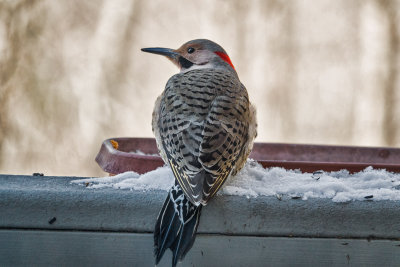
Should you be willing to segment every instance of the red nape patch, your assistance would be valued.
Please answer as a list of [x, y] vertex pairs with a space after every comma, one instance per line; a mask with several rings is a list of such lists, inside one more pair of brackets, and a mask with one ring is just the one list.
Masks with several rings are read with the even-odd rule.
[[232, 63], [228, 55], [222, 52], [216, 51], [218, 52], [213, 52], [216, 54], [222, 59], [226, 62], [234, 69], [235, 69], [235, 68]]

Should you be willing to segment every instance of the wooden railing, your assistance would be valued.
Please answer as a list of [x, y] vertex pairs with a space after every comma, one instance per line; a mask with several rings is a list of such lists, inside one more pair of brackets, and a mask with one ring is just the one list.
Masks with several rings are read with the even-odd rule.
[[[354, 201], [346, 203], [335, 203], [328, 199], [301, 199], [266, 197], [249, 198], [237, 196], [219, 195], [203, 210], [196, 241], [194, 246], [180, 266], [286, 266], [301, 265], [308, 266], [345, 265], [350, 264], [356, 266], [400, 266], [400, 201]], [[110, 188], [93, 189], [69, 182], [77, 177], [22, 176], [0, 175], [0, 266], [26, 265], [57, 266], [154, 266], [152, 235], [155, 220], [166, 196], [167, 192], [154, 190], [144, 191], [119, 190]], [[171, 261], [170, 252], [166, 254], [159, 266], [169, 266]]]

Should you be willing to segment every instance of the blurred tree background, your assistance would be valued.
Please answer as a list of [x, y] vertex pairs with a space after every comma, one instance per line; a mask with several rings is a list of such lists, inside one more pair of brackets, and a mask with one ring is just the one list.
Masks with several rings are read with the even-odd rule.
[[29, 174], [40, 171], [48, 175], [103, 175], [94, 160], [102, 141], [107, 138], [124, 136], [151, 137], [151, 117], [154, 101], [163, 89], [168, 78], [178, 71], [167, 59], [139, 52], [140, 48], [156, 46], [175, 48], [192, 39], [205, 38], [215, 41], [226, 49], [258, 110], [259, 132], [258, 142], [276, 142], [378, 146], [400, 146], [400, 81], [399, 77], [400, 25], [400, 0], [345, 0], [331, 1], [237, 0], [173, 1], [117, 0], [89, 1], [67, 0], [0, 0], [0, 173]]

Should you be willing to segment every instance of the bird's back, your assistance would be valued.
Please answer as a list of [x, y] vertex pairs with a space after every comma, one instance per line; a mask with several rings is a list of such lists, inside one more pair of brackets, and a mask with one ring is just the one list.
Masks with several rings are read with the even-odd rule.
[[159, 149], [163, 158], [171, 167], [176, 178], [190, 201], [195, 204], [206, 204], [211, 197], [216, 193], [229, 175], [238, 171], [243, 165], [251, 149], [255, 133], [255, 129], [252, 125], [255, 120], [252, 108], [249, 102], [247, 92], [235, 73], [227, 70], [211, 69], [197, 69], [177, 74], [170, 78], [163, 93], [157, 101], [153, 116], [153, 128]]

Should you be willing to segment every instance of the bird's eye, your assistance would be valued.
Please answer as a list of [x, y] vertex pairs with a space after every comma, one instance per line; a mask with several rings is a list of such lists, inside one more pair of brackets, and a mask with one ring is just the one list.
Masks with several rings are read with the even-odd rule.
[[194, 52], [196, 50], [192, 47], [189, 47], [187, 50], [188, 53], [190, 54]]

